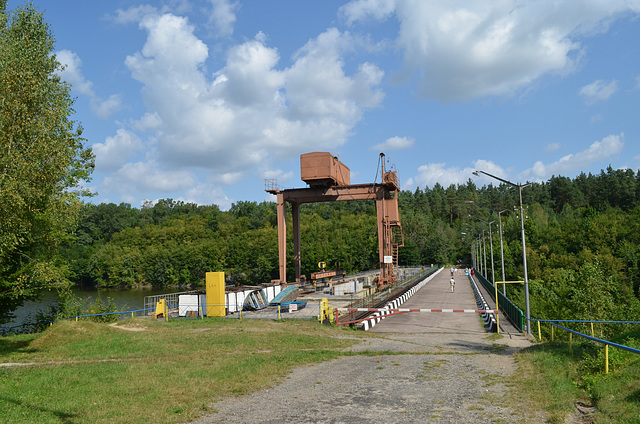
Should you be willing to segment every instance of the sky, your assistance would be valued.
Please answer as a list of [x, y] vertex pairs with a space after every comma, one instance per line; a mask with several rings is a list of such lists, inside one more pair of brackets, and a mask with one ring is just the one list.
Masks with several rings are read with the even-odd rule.
[[[640, 167], [640, 0], [502, 0], [480, 1], [442, 0], [195, 0], [139, 1], [33, 0], [53, 33], [61, 77], [71, 84], [76, 113], [70, 118], [81, 123], [87, 143], [95, 152], [95, 172], [85, 186], [96, 194], [89, 202], [128, 203], [135, 207], [166, 198], [205, 205], [215, 204], [227, 211], [235, 201], [275, 201], [275, 197], [265, 192], [265, 180], [275, 180], [283, 188], [305, 188], [300, 178], [300, 155], [309, 152], [331, 152], [350, 168], [352, 184], [379, 182], [379, 153], [385, 153], [385, 169], [396, 169], [402, 190], [467, 183], [470, 178], [479, 186], [499, 182], [471, 172], [481, 170], [513, 182], [544, 181], [559, 175], [572, 178], [581, 173], [599, 173], [608, 167], [638, 171]], [[25, 3], [9, 0], [9, 11]]]

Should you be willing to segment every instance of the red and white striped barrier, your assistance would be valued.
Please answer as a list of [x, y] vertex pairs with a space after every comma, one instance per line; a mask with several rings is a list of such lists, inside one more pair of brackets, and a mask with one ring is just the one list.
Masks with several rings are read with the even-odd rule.
[[442, 309], [420, 308], [398, 308], [394, 309], [384, 308], [334, 308], [338, 311], [363, 312], [434, 312], [457, 313], [498, 313], [498, 310], [482, 309]]

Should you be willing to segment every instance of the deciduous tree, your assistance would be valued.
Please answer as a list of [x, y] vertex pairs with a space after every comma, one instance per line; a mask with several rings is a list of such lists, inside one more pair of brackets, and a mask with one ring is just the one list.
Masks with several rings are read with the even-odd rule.
[[69, 118], [73, 112], [69, 86], [61, 80], [58, 73], [61, 67], [54, 54], [54, 39], [42, 15], [30, 5], [9, 12], [6, 8], [7, 0], [0, 0], [0, 322], [6, 319], [12, 311], [26, 299], [35, 297], [39, 290], [64, 281], [64, 268], [56, 263], [55, 256], [56, 248], [73, 230], [80, 205], [78, 184], [89, 177], [93, 164], [92, 151], [84, 147], [80, 126]]

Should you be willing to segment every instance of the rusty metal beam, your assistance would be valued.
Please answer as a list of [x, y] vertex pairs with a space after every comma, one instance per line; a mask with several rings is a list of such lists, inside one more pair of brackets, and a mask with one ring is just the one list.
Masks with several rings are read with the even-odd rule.
[[362, 185], [336, 186], [328, 187], [316, 187], [297, 189], [289, 189], [282, 191], [285, 201], [298, 204], [356, 200], [368, 200], [380, 198], [384, 197], [385, 187], [380, 184], [364, 184]]
[[279, 281], [282, 283], [286, 283], [286, 204], [283, 192], [277, 192], [277, 214], [279, 257]]

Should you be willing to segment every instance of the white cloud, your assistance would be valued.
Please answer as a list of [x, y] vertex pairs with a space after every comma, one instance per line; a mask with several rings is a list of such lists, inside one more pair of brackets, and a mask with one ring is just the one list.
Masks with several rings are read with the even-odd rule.
[[92, 86], [92, 82], [86, 80], [80, 69], [82, 62], [80, 58], [75, 53], [68, 50], [62, 50], [56, 53], [56, 58], [64, 68], [59, 73], [61, 78], [73, 86], [80, 94], [87, 95], [91, 97], [95, 95]]
[[566, 155], [554, 163], [546, 165], [540, 161], [536, 162], [533, 166], [516, 176], [509, 170], [505, 169], [490, 161], [478, 160], [473, 163], [474, 167], [460, 168], [455, 166], [447, 167], [447, 163], [432, 163], [423, 165], [418, 168], [418, 174], [408, 180], [414, 182], [419, 187], [433, 187], [437, 182], [444, 187], [454, 184], [465, 184], [471, 177], [478, 185], [499, 184], [501, 182], [481, 173], [477, 177], [471, 174], [477, 170], [483, 171], [497, 177], [517, 184], [527, 181], [546, 181], [554, 175], [572, 175], [589, 168], [594, 163], [605, 161], [612, 156], [618, 154], [622, 151], [624, 134], [610, 135], [591, 144], [588, 149], [578, 153]]
[[254, 39], [231, 47], [226, 53], [226, 65], [211, 74], [205, 72], [205, 63], [209, 58], [209, 48], [194, 34], [195, 29], [186, 18], [167, 13], [161, 15], [154, 12], [149, 14], [131, 14], [139, 19], [140, 28], [147, 32], [147, 39], [141, 50], [127, 57], [125, 63], [134, 79], [143, 84], [143, 97], [148, 112], [130, 125], [137, 130], [146, 130], [155, 146], [157, 165], [153, 171], [157, 177], [167, 170], [202, 168], [225, 184], [233, 184], [250, 172], [254, 172], [272, 158], [288, 159], [310, 149], [329, 149], [345, 142], [366, 108], [378, 107], [384, 96], [378, 88], [384, 73], [374, 65], [362, 62], [350, 76], [344, 69], [343, 55], [349, 53], [359, 41], [335, 29], [330, 29], [307, 42], [296, 54], [290, 67], [278, 69], [279, 55], [277, 50], [266, 45], [264, 35], [260, 33]]
[[550, 143], [545, 147], [545, 151], [550, 152], [556, 151], [560, 149], [561, 148], [561, 144], [559, 143]]
[[616, 79], [608, 83], [601, 80], [597, 80], [592, 83], [585, 86], [580, 89], [579, 94], [584, 99], [587, 104], [592, 104], [609, 99], [618, 89]]
[[367, 19], [387, 20], [394, 14], [400, 25], [400, 33], [396, 41], [398, 46], [403, 49], [405, 58], [404, 68], [398, 76], [409, 79], [417, 73], [420, 77], [419, 96], [446, 101], [465, 100], [488, 95], [509, 96], [546, 74], [571, 72], [584, 54], [578, 38], [607, 30], [610, 22], [626, 13], [640, 11], [637, 2], [592, 0], [581, 1], [578, 8], [573, 0], [505, 0], [494, 2], [454, 2], [447, 0], [426, 1], [422, 0], [355, 0], [341, 8], [342, 17], [350, 24]]
[[622, 151], [624, 134], [618, 135], [610, 135], [604, 138], [600, 141], [596, 141], [591, 144], [588, 149], [578, 153], [566, 155], [553, 163], [546, 165], [540, 161], [536, 162], [530, 169], [524, 171], [521, 175], [522, 179], [526, 180], [530, 179], [541, 180], [545, 180], [554, 175], [563, 175], [572, 174], [587, 169], [594, 163], [603, 161], [610, 157], [618, 154]]
[[219, 176], [219, 182], [226, 185], [232, 185], [236, 183], [241, 180], [244, 175], [243, 173], [239, 172], [228, 172], [230, 173], [225, 173]]
[[114, 170], [120, 167], [129, 156], [142, 149], [143, 145], [136, 134], [121, 128], [117, 132], [115, 136], [111, 137], [107, 137], [104, 143], [95, 143], [92, 147], [96, 157], [96, 167], [98, 171], [103, 171]]
[[157, 8], [153, 6], [147, 4], [129, 8], [125, 10], [119, 9], [116, 11], [116, 15], [113, 18], [114, 22], [121, 24], [125, 24], [136, 23], [142, 20], [142, 18], [149, 15], [153, 15], [159, 13]]
[[228, 0], [209, 0], [212, 6], [212, 11], [209, 18], [210, 24], [213, 24], [217, 32], [221, 36], [228, 36], [232, 34], [234, 25], [236, 21], [235, 12], [239, 6], [235, 3]]
[[144, 131], [148, 129], [152, 129], [151, 130], [159, 128], [162, 124], [162, 120], [156, 112], [151, 113], [145, 113], [140, 119], [132, 121], [132, 127], [140, 131]]
[[93, 90], [93, 83], [85, 78], [81, 70], [82, 61], [77, 54], [68, 50], [62, 50], [56, 53], [56, 58], [63, 68], [59, 73], [60, 77], [67, 82], [79, 93], [88, 97], [90, 101], [90, 106], [93, 112], [99, 117], [105, 119], [115, 112], [121, 109], [121, 96], [117, 95], [112, 95], [105, 100], [101, 99]]
[[410, 137], [401, 137], [395, 136], [388, 139], [384, 142], [376, 145], [371, 148], [372, 150], [389, 151], [405, 149], [411, 148], [415, 144], [415, 139]]
[[172, 171], [162, 170], [157, 162], [151, 160], [144, 162], [126, 163], [116, 172], [110, 177], [105, 178], [103, 185], [108, 192], [125, 193], [130, 194], [135, 191], [139, 193], [161, 192], [168, 193], [186, 191], [197, 185], [197, 179], [193, 173], [186, 171]]
[[204, 184], [200, 184], [187, 190], [184, 197], [179, 199], [187, 203], [204, 204], [208, 205], [213, 204], [218, 205], [219, 208], [224, 211], [229, 210], [233, 202], [233, 200], [228, 197], [220, 187], [218, 183], [210, 181]]
[[448, 168], [446, 163], [434, 163], [422, 165], [418, 169], [418, 174], [407, 181], [413, 180], [418, 187], [425, 187], [427, 186], [431, 188], [437, 183], [446, 188], [451, 184], [458, 185], [466, 184], [469, 179], [475, 179], [489, 183], [491, 179], [481, 175], [480, 178], [475, 178], [472, 173], [477, 170], [481, 170], [502, 178], [506, 176], [507, 172], [502, 168], [490, 161], [482, 160], [476, 160], [473, 167], [461, 168], [453, 166]]
[[280, 169], [265, 169], [261, 171], [261, 175], [263, 179], [276, 179], [279, 183], [289, 181], [294, 177], [294, 173], [291, 171], [286, 172]]
[[339, 9], [339, 15], [350, 25], [357, 21], [365, 20], [369, 18], [376, 20], [381, 20], [386, 19], [394, 13], [396, 6], [398, 0], [356, 0], [348, 3]]
[[96, 98], [92, 100], [92, 108], [96, 115], [101, 118], [106, 119], [114, 113], [121, 109], [122, 105], [122, 99], [121, 95], [114, 94], [109, 96], [106, 100], [102, 101]]

